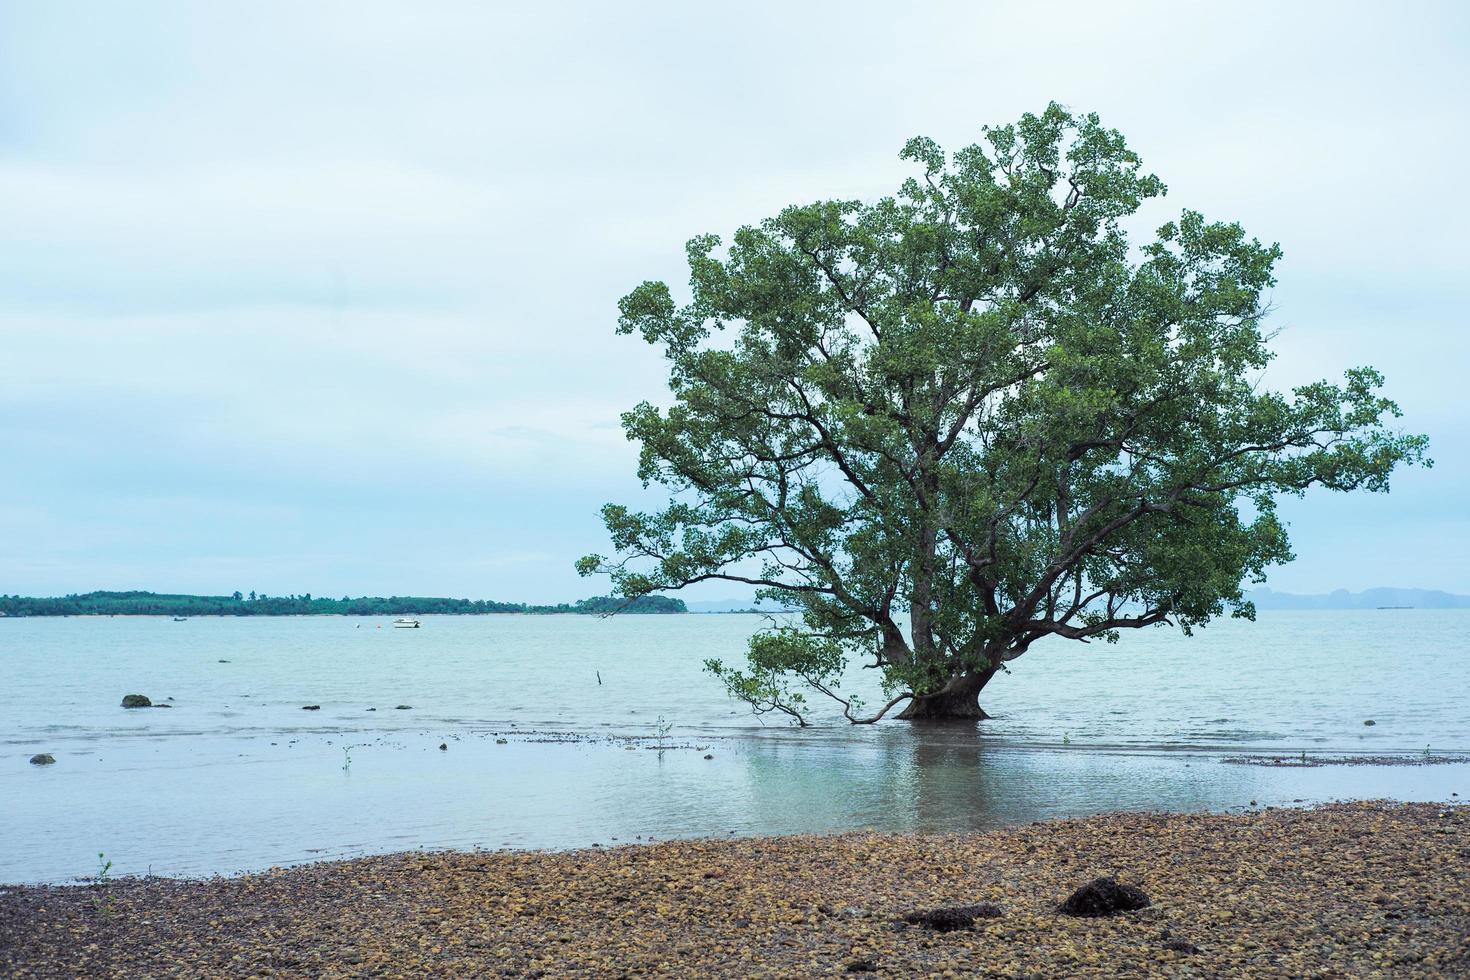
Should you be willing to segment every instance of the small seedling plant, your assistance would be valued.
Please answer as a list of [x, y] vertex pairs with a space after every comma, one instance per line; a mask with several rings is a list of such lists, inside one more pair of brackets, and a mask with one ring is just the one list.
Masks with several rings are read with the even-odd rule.
[[92, 897], [94, 906], [104, 919], [111, 919], [114, 913], [114, 900], [109, 888], [112, 882], [110, 872], [113, 862], [105, 857], [105, 852], [98, 852], [99, 867], [92, 879], [92, 884], [99, 892]]
[[655, 748], [657, 749], [660, 759], [668, 746], [666, 740], [672, 729], [672, 723], [668, 721], [660, 714], [655, 723], [656, 741]]

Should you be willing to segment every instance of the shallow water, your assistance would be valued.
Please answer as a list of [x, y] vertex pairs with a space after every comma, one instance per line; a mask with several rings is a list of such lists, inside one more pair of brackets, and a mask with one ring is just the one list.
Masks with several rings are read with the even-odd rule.
[[[0, 881], [63, 881], [90, 873], [104, 850], [118, 873], [205, 874], [412, 847], [562, 847], [689, 835], [821, 832], [859, 828], [957, 830], [1114, 809], [1218, 809], [1343, 798], [1447, 799], [1470, 796], [1470, 766], [1268, 769], [1220, 764], [1225, 754], [1470, 752], [1470, 648], [1467, 611], [1262, 612], [1259, 623], [1224, 622], [1188, 640], [1163, 629], [1125, 637], [1117, 646], [1066, 644], [1035, 648], [984, 693], [993, 720], [974, 726], [849, 726], [827, 713], [805, 732], [754, 719], [699, 668], [708, 655], [736, 661], [759, 616], [594, 617], [424, 617], [421, 630], [393, 630], [380, 621], [331, 618], [230, 619], [94, 618], [0, 620], [0, 842]], [[171, 709], [127, 711], [118, 706], [124, 693], [145, 693]], [[25, 760], [43, 750], [58, 764], [35, 768]], [[875, 687], [870, 671], [853, 670], [853, 684]], [[670, 726], [662, 752], [655, 747], [660, 717]], [[542, 741], [548, 731], [574, 735], [574, 741]]]

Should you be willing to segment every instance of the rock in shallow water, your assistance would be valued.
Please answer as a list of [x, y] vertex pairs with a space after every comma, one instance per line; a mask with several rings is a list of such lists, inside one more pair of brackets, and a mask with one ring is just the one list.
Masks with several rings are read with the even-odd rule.
[[121, 704], [122, 708], [143, 708], [152, 707], [152, 702], [147, 696], [139, 694], [128, 694], [123, 697]]
[[45, 753], [41, 753], [32, 756], [29, 761], [33, 765], [41, 766], [54, 764], [56, 761], [52, 755]]
[[1139, 887], [1120, 883], [1110, 877], [1100, 877], [1079, 888], [1060, 906], [1059, 911], [1064, 914], [1079, 917], [1095, 917], [1111, 915], [1123, 911], [1133, 911], [1147, 907], [1152, 903]]

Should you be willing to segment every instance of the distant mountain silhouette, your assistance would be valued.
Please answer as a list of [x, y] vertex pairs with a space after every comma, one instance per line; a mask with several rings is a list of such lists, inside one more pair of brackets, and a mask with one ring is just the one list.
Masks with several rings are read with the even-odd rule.
[[1438, 590], [1381, 587], [1355, 593], [1340, 589], [1325, 595], [1304, 595], [1273, 591], [1268, 588], [1253, 589], [1245, 595], [1261, 610], [1314, 609], [1375, 609], [1389, 607], [1431, 608], [1436, 609], [1470, 608], [1470, 596], [1457, 595]]
[[[1261, 610], [1350, 609], [1375, 609], [1389, 607], [1406, 607], [1441, 609], [1470, 608], [1470, 596], [1457, 595], [1440, 590], [1382, 587], [1355, 593], [1342, 589], [1323, 595], [1306, 595], [1275, 591], [1264, 587], [1246, 592], [1246, 596]], [[767, 612], [781, 611], [779, 606], [768, 601], [758, 603], [752, 599], [687, 601], [687, 608], [690, 613]]]

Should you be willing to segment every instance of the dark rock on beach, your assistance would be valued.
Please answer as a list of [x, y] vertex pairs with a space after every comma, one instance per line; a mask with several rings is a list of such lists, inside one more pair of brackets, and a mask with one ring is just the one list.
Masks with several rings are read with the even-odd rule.
[[921, 926], [942, 932], [953, 931], [972, 928], [976, 920], [982, 918], [996, 918], [1002, 916], [1002, 911], [998, 906], [983, 903], [973, 905], [937, 908], [932, 910], [911, 912], [903, 916], [903, 921], [909, 924]]
[[1110, 877], [1100, 877], [1079, 888], [1063, 902], [1058, 910], [1064, 914], [1076, 917], [1097, 917], [1110, 915], [1125, 911], [1135, 911], [1149, 906], [1151, 902], [1145, 893], [1138, 887], [1120, 883]]
[[302, 706], [302, 710], [315, 711], [320, 710], [320, 705], [313, 704], [311, 705], [306, 705]]
[[32, 765], [42, 766], [54, 764], [56, 760], [53, 756], [47, 753], [41, 753], [32, 756], [29, 761]]
[[405, 704], [402, 704], [395, 706], [395, 710], [411, 710], [413, 706]]
[[122, 708], [147, 708], [153, 706], [151, 701], [147, 696], [139, 694], [128, 694], [123, 697], [121, 704]]

